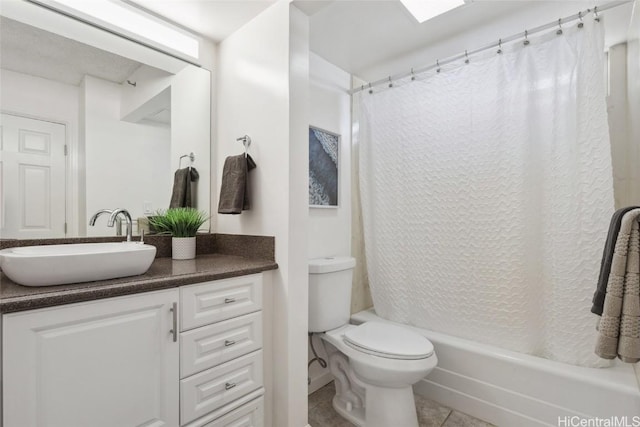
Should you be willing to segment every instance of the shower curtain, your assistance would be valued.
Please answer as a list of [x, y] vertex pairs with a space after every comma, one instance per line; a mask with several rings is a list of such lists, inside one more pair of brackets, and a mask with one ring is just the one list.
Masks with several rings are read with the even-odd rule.
[[596, 283], [602, 250], [614, 204], [611, 161], [604, 87], [603, 24], [585, 21], [583, 28], [565, 28], [562, 36], [554, 32], [506, 48], [470, 58], [469, 64], [458, 64], [417, 77], [415, 81], [398, 81], [391, 89], [364, 91], [357, 95], [360, 111], [360, 184], [366, 260], [375, 310], [384, 318], [559, 361], [592, 367], [601, 363], [593, 353], [596, 323], [589, 306]]

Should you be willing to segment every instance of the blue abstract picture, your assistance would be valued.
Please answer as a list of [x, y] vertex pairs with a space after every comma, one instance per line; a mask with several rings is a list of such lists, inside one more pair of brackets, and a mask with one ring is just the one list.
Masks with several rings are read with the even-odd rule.
[[309, 127], [309, 203], [311, 206], [324, 207], [338, 207], [338, 160], [339, 142], [340, 136], [314, 127]]

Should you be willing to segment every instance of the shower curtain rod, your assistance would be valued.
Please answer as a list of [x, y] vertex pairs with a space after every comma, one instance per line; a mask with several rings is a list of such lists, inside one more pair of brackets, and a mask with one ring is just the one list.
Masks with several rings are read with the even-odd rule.
[[619, 1], [613, 1], [604, 5], [586, 9], [573, 15], [534, 28], [505, 38], [500, 39], [496, 42], [477, 49], [448, 57], [442, 60], [437, 60], [436, 64], [414, 70], [413, 67], [410, 72], [391, 76], [362, 85], [349, 91], [351, 95], [368, 89], [372, 93], [373, 88], [382, 84], [388, 83], [389, 87], [393, 87], [393, 82], [410, 76], [414, 79], [416, 75], [424, 73], [431, 70], [464, 58], [467, 62], [469, 56], [491, 49], [498, 47], [499, 49], [504, 44], [523, 38], [527, 41], [528, 36], [551, 28], [558, 27], [561, 31], [561, 25], [578, 19], [581, 20], [586, 15], [593, 12], [596, 20], [599, 20], [598, 13], [626, 4], [630, 3], [634, 0], [623, 0]]

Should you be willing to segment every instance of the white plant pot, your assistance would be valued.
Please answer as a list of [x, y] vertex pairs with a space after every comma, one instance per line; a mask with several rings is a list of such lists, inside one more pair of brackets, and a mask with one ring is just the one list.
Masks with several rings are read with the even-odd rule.
[[196, 255], [196, 236], [192, 237], [172, 237], [172, 259], [177, 260], [183, 260], [194, 259]]

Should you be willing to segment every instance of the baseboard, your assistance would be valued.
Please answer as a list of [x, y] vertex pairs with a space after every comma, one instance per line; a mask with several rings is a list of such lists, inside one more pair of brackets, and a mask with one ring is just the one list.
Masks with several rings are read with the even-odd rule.
[[308, 394], [311, 394], [326, 385], [333, 381], [333, 378], [329, 370], [326, 371], [316, 377], [311, 379], [311, 381], [308, 387]]

